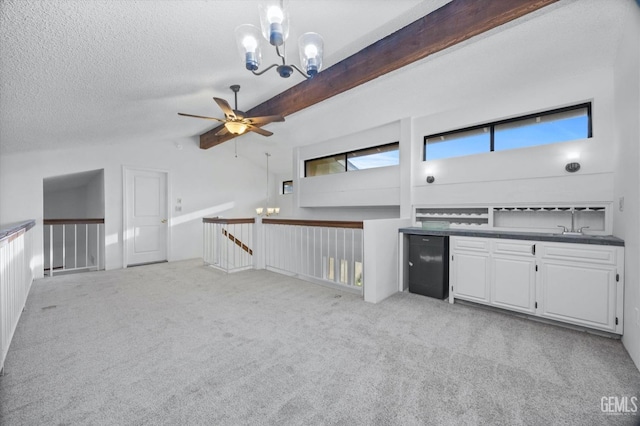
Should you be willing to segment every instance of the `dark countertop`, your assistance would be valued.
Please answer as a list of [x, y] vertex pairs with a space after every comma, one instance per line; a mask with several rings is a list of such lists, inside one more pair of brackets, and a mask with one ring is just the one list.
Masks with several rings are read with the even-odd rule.
[[12, 224], [4, 225], [0, 228], [0, 240], [2, 240], [9, 236], [18, 232], [23, 229], [27, 231], [35, 226], [35, 220], [29, 220], [21, 222]]
[[624, 240], [613, 236], [579, 235], [564, 235], [560, 233], [545, 233], [492, 230], [452, 229], [432, 230], [414, 227], [408, 228], [400, 228], [399, 232], [407, 234], [442, 236], [461, 236], [512, 239], [523, 240], [556, 242], [585, 244], [619, 246], [624, 247]]

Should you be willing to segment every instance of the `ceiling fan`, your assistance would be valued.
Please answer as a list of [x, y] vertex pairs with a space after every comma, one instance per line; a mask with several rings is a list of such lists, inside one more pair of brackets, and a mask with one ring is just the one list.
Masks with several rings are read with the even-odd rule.
[[223, 135], [230, 133], [237, 135], [243, 134], [247, 131], [251, 131], [266, 136], [270, 136], [274, 134], [259, 127], [272, 122], [281, 122], [285, 121], [284, 117], [280, 115], [275, 115], [256, 117], [246, 117], [244, 112], [237, 109], [237, 94], [240, 89], [240, 85], [233, 85], [229, 87], [235, 93], [235, 109], [232, 109], [226, 100], [219, 98], [213, 98], [225, 115], [225, 119], [195, 115], [183, 113], [178, 113], [179, 115], [184, 116], [205, 119], [224, 123], [224, 127], [215, 135]]

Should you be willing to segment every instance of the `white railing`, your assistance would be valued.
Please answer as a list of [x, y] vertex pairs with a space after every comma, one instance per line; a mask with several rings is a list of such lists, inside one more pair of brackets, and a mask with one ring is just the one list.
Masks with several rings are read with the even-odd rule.
[[235, 272], [248, 269], [254, 268], [254, 225], [255, 219], [251, 218], [230, 219], [216, 218], [203, 218], [203, 259], [205, 264], [212, 266], [227, 272]]
[[27, 232], [36, 224], [32, 220], [20, 224], [0, 233], [0, 342], [1, 346], [0, 361], [0, 373], [4, 368], [4, 363], [13, 335], [26, 302], [33, 278], [32, 262], [33, 252], [33, 232]]
[[362, 292], [364, 284], [364, 275], [363, 261], [364, 255], [362, 222], [274, 219], [264, 218], [262, 222], [264, 230], [265, 266], [268, 270], [297, 276]]
[[44, 268], [50, 277], [57, 273], [82, 270], [100, 270], [105, 268], [101, 259], [104, 249], [100, 249], [104, 246], [104, 219], [47, 219], [43, 220], [44, 228]]

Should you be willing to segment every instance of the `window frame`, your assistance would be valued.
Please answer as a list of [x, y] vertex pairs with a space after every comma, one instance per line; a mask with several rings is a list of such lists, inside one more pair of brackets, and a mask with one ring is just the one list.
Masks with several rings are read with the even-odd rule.
[[[587, 138], [592, 138], [592, 102], [585, 102], [580, 104], [548, 110], [507, 119], [467, 127], [429, 135], [424, 136], [423, 141], [422, 161], [430, 161], [426, 158], [427, 152], [427, 140], [476, 130], [484, 128], [489, 128], [490, 140], [490, 150], [487, 152], [495, 152], [495, 127], [500, 125], [545, 116], [586, 108], [587, 112]], [[449, 157], [442, 159], [455, 158], [459, 157]], [[472, 156], [477, 154], [468, 154]], [[532, 145], [535, 146], [542, 146], [540, 145]]]
[[[293, 193], [293, 180], [291, 179], [289, 180], [282, 181], [282, 194], [284, 195], [288, 195]], [[291, 188], [291, 192], [286, 192], [285, 189], [285, 185], [286, 187], [288, 183]]]
[[[344, 162], [344, 170], [338, 173], [358, 171], [363, 170], [367, 170], [369, 169], [348, 170], [348, 163], [349, 155], [357, 154], [363, 152], [375, 149], [393, 146], [397, 146], [398, 153], [400, 149], [399, 141], [394, 141], [396, 142], [392, 142], [374, 146], [359, 149], [340, 153], [336, 153], [304, 160], [304, 178], [309, 177], [324, 176], [332, 174], [339, 174], [337, 173], [333, 173], [317, 175], [309, 176], [307, 174], [307, 163], [309, 162], [335, 157], [343, 156]], [[379, 167], [373, 167], [376, 168], [381, 168]]]

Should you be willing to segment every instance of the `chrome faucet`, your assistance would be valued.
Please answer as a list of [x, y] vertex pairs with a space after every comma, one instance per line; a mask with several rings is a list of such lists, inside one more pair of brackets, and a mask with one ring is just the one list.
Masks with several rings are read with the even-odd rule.
[[563, 230], [562, 234], [567, 235], [583, 235], [583, 230], [589, 228], [589, 226], [580, 227], [580, 228], [576, 230], [575, 227], [575, 216], [576, 212], [574, 207], [570, 207], [571, 219], [571, 228], [570, 230], [566, 227], [562, 225], [557, 225], [557, 226], [562, 228]]

